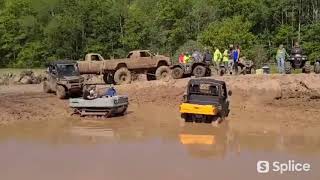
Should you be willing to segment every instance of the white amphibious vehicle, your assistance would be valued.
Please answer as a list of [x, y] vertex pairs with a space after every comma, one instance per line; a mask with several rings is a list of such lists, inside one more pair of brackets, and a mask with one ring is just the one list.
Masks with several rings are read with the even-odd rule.
[[70, 99], [69, 102], [69, 106], [74, 109], [74, 113], [72, 114], [80, 114], [80, 116], [102, 116], [106, 117], [122, 115], [126, 112], [129, 103], [128, 101], [128, 97], [126, 96], [114, 96], [110, 97], [108, 96], [103, 96], [103, 97], [90, 100], [86, 100], [82, 98], [78, 98]]

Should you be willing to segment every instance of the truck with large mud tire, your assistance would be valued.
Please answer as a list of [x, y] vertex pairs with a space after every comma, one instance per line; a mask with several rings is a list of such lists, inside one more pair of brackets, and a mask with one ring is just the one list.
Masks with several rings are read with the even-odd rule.
[[319, 59], [315, 61], [314, 66], [314, 71], [316, 74], [320, 74], [320, 59]]
[[203, 77], [210, 76], [211, 74], [211, 70], [208, 64], [203, 62], [192, 62], [187, 64], [181, 63], [175, 64], [170, 67], [171, 70], [171, 74], [173, 79], [181, 79], [181, 78], [194, 76], [198, 78], [199, 77]]
[[171, 64], [170, 58], [162, 55], [156, 55], [148, 50], [136, 50], [130, 52], [126, 58], [121, 59], [117, 59], [105, 60], [100, 54], [96, 54], [92, 53], [86, 55], [84, 60], [78, 61], [78, 64], [81, 74], [99, 74], [103, 75], [104, 82], [107, 84], [115, 84], [119, 85], [124, 84], [129, 84], [132, 80], [132, 76], [136, 74], [147, 74], [147, 80], [159, 80], [168, 78], [170, 73], [170, 69], [169, 67]]
[[76, 62], [65, 60], [63, 61], [56, 61], [49, 64], [46, 73], [46, 77], [44, 78], [43, 87], [43, 91], [46, 93], [56, 93], [57, 97], [60, 99], [64, 99], [68, 97], [69, 96], [77, 95], [81, 95], [83, 87], [84, 79], [82, 76], [80, 76], [79, 70]]
[[300, 47], [296, 47], [292, 49], [290, 57], [285, 62], [285, 72], [286, 74], [290, 74], [292, 73], [292, 69], [302, 69], [302, 72], [305, 73], [310, 73], [311, 71], [311, 65], [307, 57], [308, 56], [303, 55], [303, 52], [301, 48]]
[[210, 122], [216, 125], [222, 121], [228, 116], [230, 111], [229, 108], [229, 103], [228, 96], [232, 95], [232, 91], [227, 91], [226, 83], [224, 81], [220, 81], [213, 79], [209, 79], [203, 78], [201, 79], [191, 79], [188, 83], [187, 88], [187, 92], [184, 96], [184, 102], [180, 105], [180, 109], [181, 117], [187, 122]]

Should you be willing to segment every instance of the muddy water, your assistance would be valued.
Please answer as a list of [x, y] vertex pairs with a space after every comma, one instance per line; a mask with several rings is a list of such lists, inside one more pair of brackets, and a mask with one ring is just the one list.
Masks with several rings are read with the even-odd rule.
[[[204, 179], [295, 179], [316, 180], [320, 179], [320, 135], [306, 136], [302, 134], [283, 135], [279, 133], [274, 133], [244, 130], [239, 126], [232, 126], [233, 121], [223, 123], [218, 127], [213, 127], [209, 124], [188, 124], [181, 126], [179, 122], [179, 114], [175, 110], [164, 107], [157, 107], [145, 105], [133, 106], [125, 117], [111, 119], [104, 121], [97, 119], [51, 119], [46, 122], [39, 122], [27, 123], [0, 128], [0, 180], [7, 180], [88, 180], [125, 180], [129, 179], [146, 180], [181, 179], [185, 180]], [[311, 164], [311, 171], [300, 173], [287, 173], [280, 175], [277, 171], [263, 175], [257, 173], [256, 166], [258, 160], [287, 162], [291, 160]]]

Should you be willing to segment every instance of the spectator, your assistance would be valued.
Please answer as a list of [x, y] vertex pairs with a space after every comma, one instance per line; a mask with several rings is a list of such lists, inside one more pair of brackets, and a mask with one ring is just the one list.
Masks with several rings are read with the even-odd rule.
[[192, 59], [193, 57], [194, 61], [199, 62], [201, 62], [202, 58], [202, 57], [201, 53], [197, 50], [195, 50], [192, 54]]
[[184, 63], [184, 54], [182, 52], [179, 56], [179, 63]]
[[220, 48], [215, 48], [214, 57], [214, 63], [213, 61], [216, 70], [218, 71], [219, 69], [219, 65], [222, 59], [222, 54], [219, 49]]
[[208, 49], [207, 50], [206, 48], [205, 53], [203, 57], [203, 61], [208, 64], [211, 65], [212, 65], [212, 55]]
[[285, 59], [287, 54], [286, 50], [283, 46], [282, 44], [281, 44], [278, 49], [277, 52], [276, 56], [278, 71], [281, 75], [282, 74], [284, 73]]
[[235, 73], [238, 74], [238, 68], [239, 54], [240, 50], [239, 52], [238, 46], [236, 50], [235, 48], [233, 51], [233, 61], [234, 65]]

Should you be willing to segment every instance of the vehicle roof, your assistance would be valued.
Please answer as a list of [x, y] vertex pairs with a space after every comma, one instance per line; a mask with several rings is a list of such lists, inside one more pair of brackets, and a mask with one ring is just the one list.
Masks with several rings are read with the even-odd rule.
[[223, 81], [221, 81], [209, 78], [201, 78], [199, 79], [191, 79], [188, 84], [188, 85], [193, 84], [216, 84], [225, 85], [227, 84]]
[[54, 65], [63, 64], [76, 64], [76, 62], [71, 60], [58, 60], [56, 61], [50, 62], [49, 65], [56, 66]]

